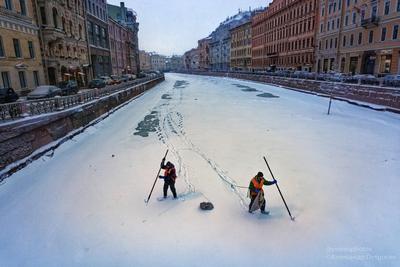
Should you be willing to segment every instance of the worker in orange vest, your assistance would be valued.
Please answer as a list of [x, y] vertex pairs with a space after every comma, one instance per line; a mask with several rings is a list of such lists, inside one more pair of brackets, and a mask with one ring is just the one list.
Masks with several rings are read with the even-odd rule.
[[252, 213], [251, 208], [259, 192], [261, 191], [261, 195], [259, 201], [260, 201], [260, 205], [261, 213], [265, 214], [269, 214], [265, 210], [266, 202], [264, 196], [264, 192], [262, 188], [264, 184], [268, 186], [276, 183], [276, 180], [272, 181], [268, 181], [262, 176], [264, 176], [262, 172], [258, 172], [258, 174], [254, 177], [252, 179], [249, 186], [249, 196], [251, 199], [251, 201], [249, 205], [249, 212]]
[[175, 181], [177, 177], [176, 175], [176, 171], [174, 165], [170, 162], [168, 161], [165, 165], [165, 159], [164, 157], [161, 163], [161, 168], [165, 170], [164, 172], [164, 176], [159, 176], [160, 179], [164, 179], [164, 186], [163, 188], [164, 198], [167, 198], [167, 194], [168, 188], [169, 186], [171, 190], [175, 199], [177, 198], [177, 195], [175, 187]]

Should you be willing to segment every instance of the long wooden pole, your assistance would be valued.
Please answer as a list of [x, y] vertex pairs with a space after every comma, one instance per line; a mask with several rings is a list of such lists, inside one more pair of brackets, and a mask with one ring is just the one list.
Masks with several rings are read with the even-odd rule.
[[[153, 191], [156, 183], [159, 177], [159, 175], [161, 171], [161, 165], [157, 174], [151, 190], [147, 199], [148, 200], [145, 200], [146, 205], [149, 201]], [[168, 148], [167, 150], [164, 157], [162, 158], [165, 159], [169, 151]]]
[[[292, 216], [287, 204], [282, 194], [277, 182], [274, 184], [276, 185], [280, 195], [284, 203], [287, 210], [292, 221], [294, 221], [295, 218]], [[275, 182], [276, 180], [267, 161], [265, 156], [263, 157], [266, 164], [272, 177], [274, 180]]]

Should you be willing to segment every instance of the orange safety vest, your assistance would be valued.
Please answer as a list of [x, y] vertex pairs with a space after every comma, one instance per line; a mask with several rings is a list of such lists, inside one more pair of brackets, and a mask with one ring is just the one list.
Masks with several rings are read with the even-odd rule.
[[[166, 175], [166, 177], [175, 172], [175, 168], [167, 168], [166, 170], [165, 168], [164, 175], [165, 177]], [[176, 174], [172, 177], [170, 177], [174, 180], [176, 180]]]
[[[262, 191], [264, 190], [262, 188], [264, 184], [264, 179], [263, 177], [259, 183], [256, 178], [257, 177], [254, 177], [251, 182], [253, 183], [255, 189], [258, 189]], [[253, 195], [257, 195], [257, 193], [253, 192], [250, 193]]]

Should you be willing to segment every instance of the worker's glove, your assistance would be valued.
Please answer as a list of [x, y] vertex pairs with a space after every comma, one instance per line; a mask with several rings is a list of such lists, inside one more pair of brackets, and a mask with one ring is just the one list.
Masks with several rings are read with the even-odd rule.
[[275, 180], [274, 179], [273, 184], [277, 184], [277, 180]]

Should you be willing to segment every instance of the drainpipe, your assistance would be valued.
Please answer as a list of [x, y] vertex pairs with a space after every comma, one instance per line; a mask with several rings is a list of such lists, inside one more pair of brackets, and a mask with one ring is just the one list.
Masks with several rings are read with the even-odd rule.
[[[39, 23], [39, 18], [41, 20], [41, 16], [39, 16], [38, 2], [39, 1], [35, 0], [33, 2], [32, 0], [34, 12], [36, 15], [36, 22], [38, 29], [39, 36], [39, 40], [41, 47], [41, 54], [42, 58], [43, 70], [45, 81], [46, 84], [49, 84], [48, 70], [47, 61], [45, 60], [45, 56], [44, 49], [45, 47], [43, 34], [42, 29], [41, 21]], [[46, 14], [46, 21], [47, 19], [47, 12]]]

